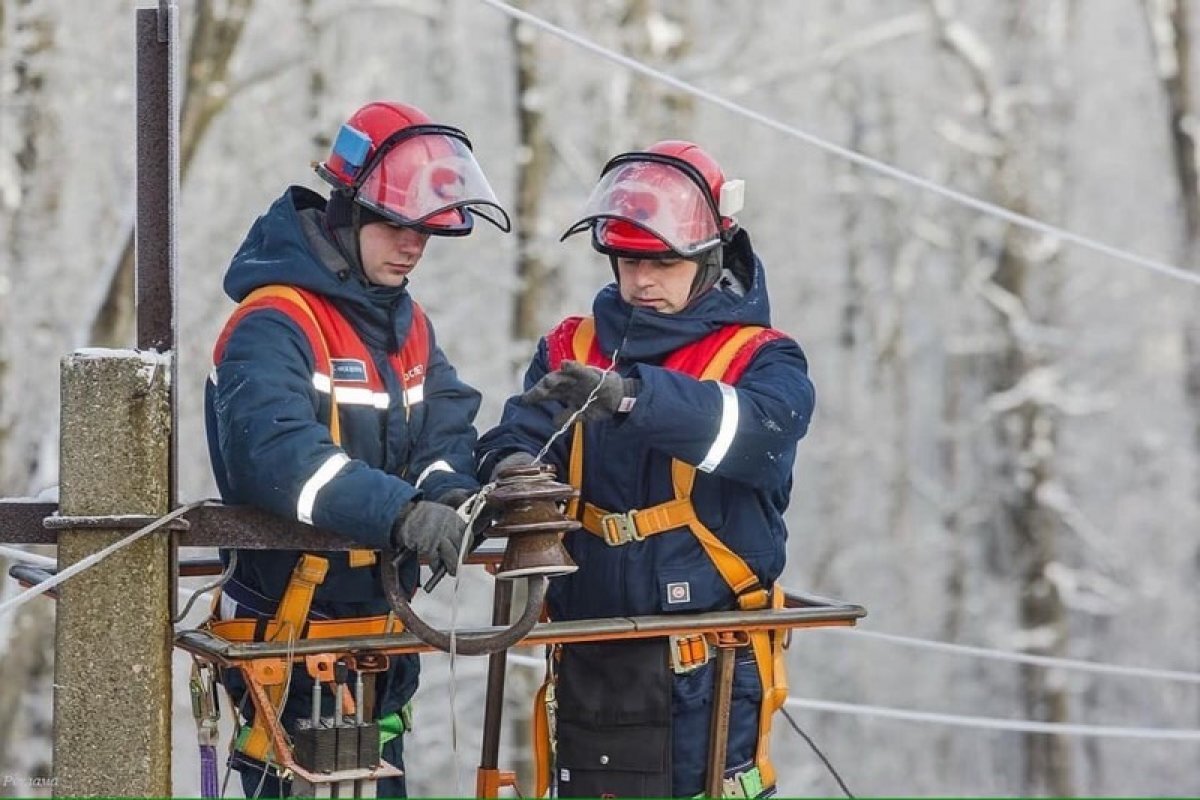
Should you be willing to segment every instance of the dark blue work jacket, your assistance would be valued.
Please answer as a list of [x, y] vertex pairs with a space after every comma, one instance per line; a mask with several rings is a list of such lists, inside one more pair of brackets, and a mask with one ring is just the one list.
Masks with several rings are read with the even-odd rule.
[[[788, 504], [797, 442], [805, 435], [814, 407], [814, 391], [802, 349], [791, 338], [774, 339], [760, 348], [735, 386], [736, 403], [727, 402], [729, 388], [709, 380], [702, 381], [661, 366], [670, 354], [728, 324], [770, 326], [770, 313], [763, 268], [743, 230], [725, 252], [740, 281], [723, 280], [676, 315], [632, 307], [621, 299], [615, 283], [602, 290], [592, 304], [598, 342], [605, 355], [618, 351], [616, 371], [641, 381], [637, 402], [629, 413], [585, 425], [582, 499], [610, 512], [644, 509], [673, 499], [670, 463], [675, 458], [699, 468], [692, 497], [700, 520], [748, 564], [764, 586], [771, 586], [783, 569], [787, 533], [782, 516]], [[615, 547], [583, 529], [567, 534], [565, 544], [580, 570], [551, 582], [549, 600], [552, 616], [557, 620], [731, 609], [735, 597], [693, 535], [684, 527]], [[479, 440], [480, 475], [487, 475], [498, 460], [513, 451], [537, 453], [554, 432], [553, 417], [563, 407], [553, 402], [527, 406], [510, 397], [499, 424]], [[526, 391], [548, 372], [548, 340], [543, 338], [524, 378]], [[571, 436], [563, 435], [546, 456], [565, 481]]]
[[[407, 290], [367, 286], [351, 268], [324, 223], [324, 199], [304, 188], [292, 187], [254, 224], [227, 271], [224, 291], [238, 303], [259, 286], [286, 284], [326, 297], [363, 344], [373, 364], [335, 363], [331, 382], [309, 339], [293, 316], [272, 308], [254, 310], [239, 319], [227, 337], [206, 390], [206, 418], [212, 466], [224, 502], [251, 505], [348, 536], [369, 549], [388, 548], [390, 531], [399, 510], [415, 498], [437, 499], [452, 488], [477, 489], [473, 466], [474, 420], [481, 396], [459, 379], [428, 328], [428, 354], [423, 385], [406, 395], [390, 355], [399, 352], [409, 335], [415, 306]], [[385, 613], [389, 608], [379, 579], [379, 566], [350, 567], [346, 553], [326, 553], [330, 569], [313, 602], [313, 614], [334, 618]], [[270, 615], [284, 590], [298, 554], [295, 550], [240, 551], [234, 582], [244, 589], [234, 598], [245, 604], [261, 598], [260, 610]], [[342, 446], [335, 445], [328, 426], [331, 391], [337, 393]], [[415, 580], [415, 564], [410, 564], [403, 581], [410, 587]], [[363, 372], [371, 372], [378, 385], [366, 385]]]

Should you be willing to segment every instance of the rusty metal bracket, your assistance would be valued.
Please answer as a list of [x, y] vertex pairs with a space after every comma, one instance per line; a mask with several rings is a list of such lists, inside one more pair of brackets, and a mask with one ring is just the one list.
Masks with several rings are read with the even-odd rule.
[[497, 634], [473, 639], [458, 639], [425, 623], [412, 609], [400, 584], [397, 563], [403, 556], [385, 557], [381, 570], [384, 591], [397, 617], [403, 622], [405, 629], [438, 650], [466, 655], [483, 655], [505, 650], [520, 640], [533, 628], [541, 614], [549, 577], [572, 573], [578, 569], [561, 543], [563, 533], [581, 527], [578, 521], [563, 514], [558, 504], [577, 494], [571, 486], [557, 482], [552, 468], [542, 465], [516, 468], [505, 472], [486, 497], [487, 504], [499, 512], [499, 517], [483, 536], [507, 537], [507, 547], [495, 579], [502, 581], [524, 578], [527, 582], [526, 604], [518, 620]]
[[[79, 516], [66, 516], [55, 513], [42, 519], [44, 529], [57, 531], [87, 529], [120, 530], [141, 528], [151, 524], [160, 519], [162, 515], [142, 515], [138, 514]], [[169, 521], [160, 527], [170, 530], [187, 531], [191, 526], [187, 519], [178, 518]]]

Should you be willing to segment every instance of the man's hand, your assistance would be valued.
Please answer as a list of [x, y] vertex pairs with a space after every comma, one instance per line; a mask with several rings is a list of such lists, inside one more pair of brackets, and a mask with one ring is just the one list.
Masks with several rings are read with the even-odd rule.
[[458, 555], [466, 528], [466, 524], [451, 507], [437, 502], [425, 501], [416, 501], [405, 506], [397, 517], [392, 527], [392, 542], [397, 551], [405, 548], [415, 551], [424, 557], [435, 572], [441, 567], [452, 575], [456, 574], [458, 563]]
[[589, 422], [607, 419], [620, 412], [625, 412], [630, 409], [638, 391], [640, 382], [634, 379], [626, 379], [614, 372], [608, 372], [570, 360], [565, 360], [559, 369], [544, 376], [521, 397], [521, 403], [528, 405], [551, 400], [563, 403], [567, 408], [554, 419], [557, 426], [565, 423], [569, 416], [582, 408], [595, 390], [594, 399], [579, 418], [583, 421]]
[[437, 498], [435, 502], [448, 506], [457, 510], [464, 503], [475, 493], [465, 488], [454, 488], [445, 492]]
[[[499, 516], [499, 511], [494, 506], [487, 505], [477, 512], [472, 527], [472, 540], [468, 547], [470, 553], [482, 543], [484, 533], [496, 520]], [[462, 488], [450, 489], [440, 496], [436, 502], [454, 509], [458, 512], [467, 501], [474, 497], [477, 493]], [[528, 460], [532, 460], [532, 456], [527, 456]]]

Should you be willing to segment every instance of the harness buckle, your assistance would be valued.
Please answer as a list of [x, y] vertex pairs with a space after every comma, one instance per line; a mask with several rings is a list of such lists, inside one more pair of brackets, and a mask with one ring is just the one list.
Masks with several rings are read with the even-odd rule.
[[218, 744], [219, 734], [218, 730], [219, 714], [215, 693], [215, 674], [212, 666], [206, 663], [194, 662], [189, 684], [194, 719], [196, 723], [199, 745], [212, 746]]
[[636, 509], [623, 513], [610, 513], [601, 517], [600, 524], [604, 540], [609, 546], [619, 546], [634, 541], [641, 541], [645, 538], [638, 532], [635, 521]]
[[670, 667], [675, 674], [688, 674], [707, 664], [712, 658], [712, 648], [704, 634], [673, 634], [669, 638]]

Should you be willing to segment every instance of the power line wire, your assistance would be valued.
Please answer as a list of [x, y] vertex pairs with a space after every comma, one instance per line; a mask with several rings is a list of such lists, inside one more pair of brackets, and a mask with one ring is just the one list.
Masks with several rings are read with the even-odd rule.
[[212, 501], [206, 499], [193, 502], [175, 509], [125, 537], [68, 567], [49, 578], [0, 603], [0, 616], [18, 607], [53, 588], [73, 576], [89, 568], [110, 555], [144, 537], [174, 519]]
[[1118, 665], [1086, 660], [1046, 656], [930, 640], [884, 633], [857, 628], [828, 628], [814, 628], [814, 630], [851, 634], [855, 637], [867, 638], [915, 648], [1002, 661], [1068, 669], [1093, 673], [1200, 684], [1200, 673], [1174, 670]]
[[608, 60], [832, 154], [900, 182], [909, 184], [959, 204], [1019, 226], [1187, 283], [1200, 286], [1200, 276], [1172, 264], [1140, 255], [1039, 220], [937, 183], [779, 121], [628, 57], [499, 0], [479, 0], [485, 4], [507, 15], [561, 38]]
[[0, 556], [7, 558], [16, 562], [30, 564], [36, 566], [54, 569], [57, 564], [57, 559], [32, 553], [26, 551], [21, 549], [0, 545]]
[[[871, 716], [913, 722], [937, 723], [961, 727], [1009, 731], [1097, 737], [1187, 741], [1200, 741], [1200, 729], [1173, 729], [1056, 723], [1019, 719], [1009, 719], [927, 712], [799, 697], [788, 695], [785, 706], [821, 711], [862, 716]], [[509, 653], [507, 663], [523, 667], [544, 668], [545, 663], [543, 659]]]
[[918, 711], [870, 705], [847, 703], [789, 696], [784, 705], [813, 710], [862, 716], [871, 716], [905, 721], [935, 723], [953, 726], [995, 730], [1093, 737], [1126, 738], [1199, 742], [1200, 730], [1088, 725], [959, 715]]

